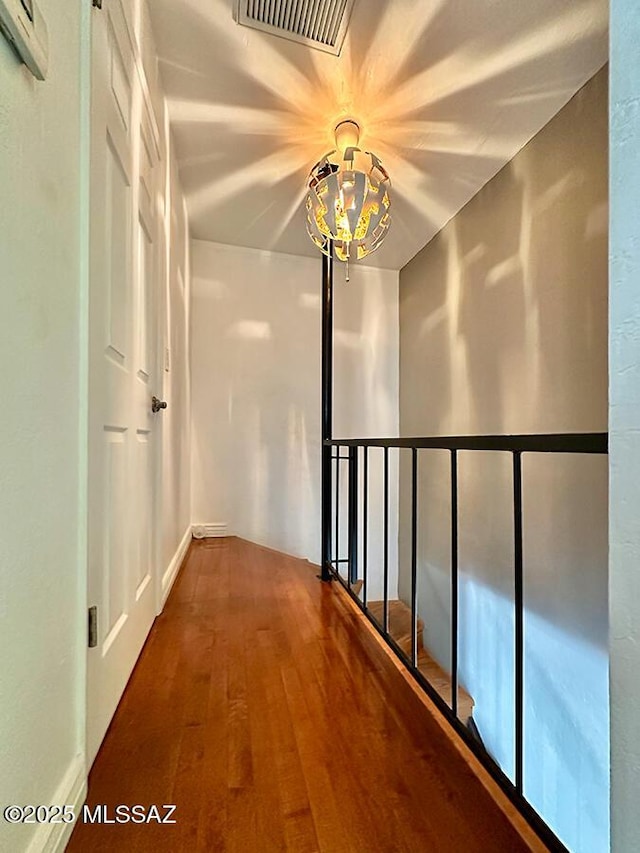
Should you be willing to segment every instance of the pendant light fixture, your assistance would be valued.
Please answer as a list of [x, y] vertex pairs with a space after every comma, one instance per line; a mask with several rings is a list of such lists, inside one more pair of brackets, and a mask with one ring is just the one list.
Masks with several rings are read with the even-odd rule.
[[347, 263], [347, 281], [349, 260], [360, 260], [376, 250], [382, 243], [390, 225], [389, 177], [377, 155], [359, 149], [360, 127], [355, 121], [348, 119], [339, 123], [335, 129], [336, 149], [328, 153], [312, 168], [308, 181], [308, 193], [306, 198], [307, 230], [310, 237], [323, 253], [330, 255], [332, 246], [337, 258]]

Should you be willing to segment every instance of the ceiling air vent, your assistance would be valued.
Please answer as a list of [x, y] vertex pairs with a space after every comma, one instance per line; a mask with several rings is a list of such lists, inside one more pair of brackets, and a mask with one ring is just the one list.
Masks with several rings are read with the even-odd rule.
[[236, 0], [235, 11], [236, 20], [240, 24], [313, 47], [335, 55], [340, 53], [355, 0]]

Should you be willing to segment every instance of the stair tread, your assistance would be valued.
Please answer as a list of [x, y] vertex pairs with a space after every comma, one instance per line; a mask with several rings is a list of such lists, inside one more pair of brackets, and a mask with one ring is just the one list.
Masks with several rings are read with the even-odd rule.
[[[418, 668], [446, 703], [451, 707], [451, 688], [450, 677], [445, 671], [429, 654], [424, 648], [423, 643], [424, 621], [418, 618]], [[400, 647], [407, 655], [411, 655], [411, 610], [403, 601], [395, 599], [389, 601], [389, 633]], [[473, 713], [474, 701], [464, 688], [458, 685], [458, 716], [465, 722]], [[374, 601], [367, 604], [367, 611], [382, 625], [384, 601]]]
[[[451, 707], [451, 684], [449, 674], [422, 648], [418, 655], [418, 669], [425, 677], [444, 701]], [[464, 722], [473, 715], [474, 700], [462, 686], [458, 685], [458, 716]]]
[[[388, 602], [389, 608], [389, 632], [399, 644], [401, 639], [411, 638], [411, 610], [403, 601], [395, 599]], [[382, 624], [383, 619], [384, 601], [367, 602], [367, 608], [371, 614], [375, 618]], [[424, 627], [424, 623], [422, 619], [418, 618], [417, 622], [418, 638], [419, 640], [418, 645], [420, 649], [422, 644], [421, 635]]]

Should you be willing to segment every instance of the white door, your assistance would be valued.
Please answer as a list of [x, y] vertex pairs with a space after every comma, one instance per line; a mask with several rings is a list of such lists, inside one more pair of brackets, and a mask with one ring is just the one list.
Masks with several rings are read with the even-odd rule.
[[153, 115], [143, 91], [135, 61], [133, 41], [122, 0], [108, 0], [92, 16], [91, 192], [89, 454], [89, 538], [88, 605], [97, 608], [97, 646], [88, 650], [87, 761], [92, 763], [156, 614], [156, 536], [155, 485], [158, 479], [157, 422], [161, 415], [151, 412], [151, 400], [158, 374], [157, 315], [159, 300], [154, 193], [154, 176], [159, 153]]

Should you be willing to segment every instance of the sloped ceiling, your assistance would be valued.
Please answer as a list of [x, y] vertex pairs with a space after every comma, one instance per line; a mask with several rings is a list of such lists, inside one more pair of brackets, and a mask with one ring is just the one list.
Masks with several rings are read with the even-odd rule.
[[357, 0], [343, 49], [339, 57], [235, 24], [232, 0], [152, 0], [150, 7], [193, 237], [225, 243], [316, 257], [317, 251], [305, 233], [303, 206], [305, 179], [312, 164], [333, 146], [333, 127], [344, 116], [356, 117], [363, 129], [361, 144], [379, 154], [392, 178], [393, 225], [381, 249], [366, 260], [370, 264], [399, 270], [532, 137], [607, 60], [608, 0]]

